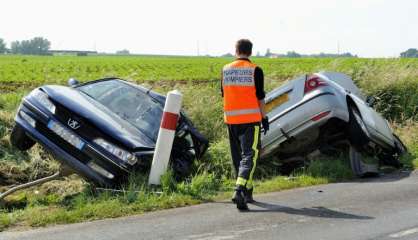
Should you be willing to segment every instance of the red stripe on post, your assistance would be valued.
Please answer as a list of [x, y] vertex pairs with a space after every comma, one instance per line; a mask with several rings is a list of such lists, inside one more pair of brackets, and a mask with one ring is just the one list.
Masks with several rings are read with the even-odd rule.
[[177, 123], [178, 119], [178, 114], [176, 114], [169, 112], [163, 112], [163, 114], [161, 124], [161, 128], [167, 129], [170, 130], [175, 130], [176, 128]]

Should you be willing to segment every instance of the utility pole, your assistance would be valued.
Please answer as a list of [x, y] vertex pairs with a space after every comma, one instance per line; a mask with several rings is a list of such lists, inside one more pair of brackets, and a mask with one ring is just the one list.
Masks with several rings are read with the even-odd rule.
[[199, 40], [197, 40], [197, 56], [200, 56], [199, 41]]

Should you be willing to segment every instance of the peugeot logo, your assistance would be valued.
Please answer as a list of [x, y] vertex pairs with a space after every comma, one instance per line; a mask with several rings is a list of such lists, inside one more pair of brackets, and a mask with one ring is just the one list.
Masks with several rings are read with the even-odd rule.
[[79, 122], [78, 122], [75, 120], [71, 118], [69, 118], [68, 122], [68, 126], [69, 126], [73, 129], [75, 130], [79, 128], [80, 126]]

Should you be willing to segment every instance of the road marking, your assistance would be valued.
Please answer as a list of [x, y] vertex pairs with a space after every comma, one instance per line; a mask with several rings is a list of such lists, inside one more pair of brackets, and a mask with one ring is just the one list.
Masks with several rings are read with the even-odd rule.
[[406, 230], [400, 232], [389, 235], [392, 238], [399, 238], [407, 236], [413, 234], [418, 233], [418, 228], [414, 228]]
[[208, 233], [192, 235], [188, 236], [187, 239], [200, 240], [225, 240], [236, 239], [240, 239], [240, 236], [244, 235], [244, 234], [257, 231], [261, 231], [265, 230], [265, 227], [255, 227], [257, 228], [252, 228], [239, 230], [223, 231], [219, 233]]

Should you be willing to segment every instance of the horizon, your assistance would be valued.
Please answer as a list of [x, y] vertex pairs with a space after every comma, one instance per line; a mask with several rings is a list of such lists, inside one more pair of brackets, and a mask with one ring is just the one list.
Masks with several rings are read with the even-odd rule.
[[[9, 45], [13, 41], [19, 41], [41, 36], [51, 41], [51, 50], [81, 50], [114, 53], [119, 50], [128, 49], [132, 54], [149, 55], [190, 56], [203, 55], [218, 56], [233, 52], [235, 41], [241, 38], [249, 38], [254, 44], [253, 55], [259, 54], [264, 55], [268, 47], [272, 53], [284, 54], [289, 51], [294, 51], [300, 54], [339, 53], [350, 53], [359, 57], [376, 58], [399, 57], [400, 53], [410, 48], [417, 48], [418, 33], [415, 29], [418, 21], [418, 2], [411, 0], [405, 0], [398, 2], [387, 0], [341, 0], [337, 2], [330, 0], [311, 1], [307, 0], [299, 0], [291, 2], [280, 1], [255, 3], [247, 0], [222, 2], [218, 0], [208, 2], [181, 0], [174, 2], [162, 0], [156, 0], [152, 2], [141, 2], [122, 0], [117, 2], [93, 0], [86, 2], [79, 0], [58, 2], [51, 0], [34, 1], [24, 0], [8, 0], [3, 3], [3, 8], [12, 11], [3, 11], [0, 17], [0, 22], [4, 23], [0, 29], [0, 35]], [[238, 5], [244, 12], [251, 10], [245, 17], [237, 18], [242, 14], [236, 11]]]

